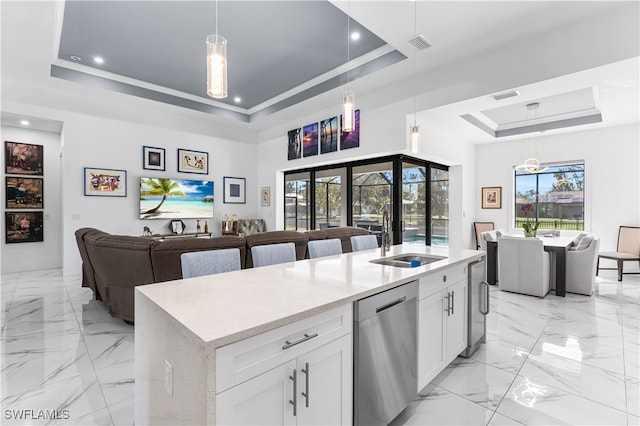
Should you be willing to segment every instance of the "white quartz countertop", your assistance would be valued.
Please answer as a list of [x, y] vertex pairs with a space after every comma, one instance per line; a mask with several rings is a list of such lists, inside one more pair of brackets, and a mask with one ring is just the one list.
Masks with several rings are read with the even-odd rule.
[[427, 265], [411, 268], [404, 268], [375, 264], [368, 261], [382, 257], [379, 249], [345, 254], [207, 276], [172, 281], [136, 287], [136, 297], [146, 297], [207, 344], [217, 348], [311, 316], [335, 307], [349, 303], [414, 280], [421, 276], [457, 263], [469, 262], [484, 256], [484, 252], [472, 250], [454, 250], [417, 244], [404, 244], [390, 247], [387, 257], [405, 253], [415, 253], [441, 255], [448, 258]]

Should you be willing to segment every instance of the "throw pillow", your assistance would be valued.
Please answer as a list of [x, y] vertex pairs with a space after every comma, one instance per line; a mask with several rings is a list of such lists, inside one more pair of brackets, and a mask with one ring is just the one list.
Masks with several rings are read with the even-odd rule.
[[582, 239], [588, 235], [587, 233], [579, 233], [574, 239], [572, 243], [572, 247], [577, 247], [580, 243]]
[[584, 250], [588, 248], [591, 244], [593, 240], [593, 237], [587, 235], [582, 238], [579, 243], [575, 248], [576, 251]]

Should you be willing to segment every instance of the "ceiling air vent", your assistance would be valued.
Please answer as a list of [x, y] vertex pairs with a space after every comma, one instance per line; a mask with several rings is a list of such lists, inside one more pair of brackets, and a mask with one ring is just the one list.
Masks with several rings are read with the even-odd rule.
[[408, 43], [415, 47], [416, 49], [420, 50], [424, 50], [432, 46], [432, 44], [421, 34], [419, 34], [414, 37], [408, 40]]
[[500, 100], [507, 99], [507, 98], [519, 96], [521, 94], [516, 90], [512, 90], [514, 91], [504, 92], [499, 94], [493, 95], [490, 96], [496, 101]]

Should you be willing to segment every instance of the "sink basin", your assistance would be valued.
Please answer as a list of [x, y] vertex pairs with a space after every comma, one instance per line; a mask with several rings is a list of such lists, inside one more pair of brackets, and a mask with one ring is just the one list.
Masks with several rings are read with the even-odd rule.
[[398, 267], [408, 268], [421, 266], [442, 260], [448, 258], [445, 256], [419, 254], [413, 254], [405, 254], [381, 258], [369, 261], [372, 263]]

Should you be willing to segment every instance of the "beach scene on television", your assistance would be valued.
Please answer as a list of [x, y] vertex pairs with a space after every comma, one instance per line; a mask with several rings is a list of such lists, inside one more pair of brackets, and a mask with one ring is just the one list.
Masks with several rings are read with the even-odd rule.
[[144, 178], [140, 179], [140, 219], [174, 219], [213, 218], [214, 192], [214, 181], [208, 181], [159, 178]]

